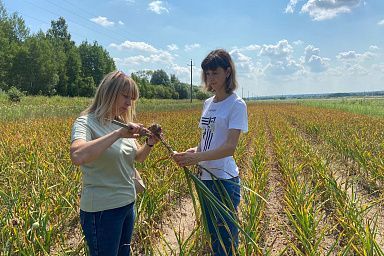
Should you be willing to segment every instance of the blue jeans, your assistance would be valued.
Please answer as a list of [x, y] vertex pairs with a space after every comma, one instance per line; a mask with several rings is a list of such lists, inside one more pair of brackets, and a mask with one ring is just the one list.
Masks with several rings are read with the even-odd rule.
[[134, 207], [134, 203], [121, 207], [113, 209], [96, 212], [87, 212], [80, 210], [80, 220], [83, 231], [91, 256], [107, 256], [126, 255], [130, 255], [130, 246], [134, 225], [135, 216]]
[[[206, 217], [211, 240], [211, 244], [213, 252], [213, 255], [217, 256], [232, 255], [236, 252], [238, 245], [238, 229], [232, 221], [225, 217], [223, 219], [217, 216], [212, 216], [206, 211], [202, 212]], [[203, 180], [203, 182], [207, 187], [215, 196], [219, 201], [223, 202], [220, 190], [225, 189], [229, 196], [235, 210], [235, 214], [231, 213], [232, 216], [235, 220], [238, 206], [240, 202], [240, 181], [239, 176], [231, 179], [227, 180], [220, 179], [215, 181], [209, 180]], [[218, 232], [224, 244], [225, 250], [220, 243], [219, 238], [213, 224], [214, 222], [218, 228]], [[229, 202], [224, 203], [230, 208], [233, 208], [228, 206]], [[203, 205], [207, 203], [203, 201]]]

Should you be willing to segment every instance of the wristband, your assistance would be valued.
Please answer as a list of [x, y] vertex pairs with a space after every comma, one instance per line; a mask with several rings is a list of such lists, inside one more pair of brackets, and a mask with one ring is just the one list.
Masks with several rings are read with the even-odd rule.
[[153, 143], [152, 145], [148, 143], [148, 140], [150, 139], [146, 138], [145, 142], [147, 146], [152, 147], [155, 145]]

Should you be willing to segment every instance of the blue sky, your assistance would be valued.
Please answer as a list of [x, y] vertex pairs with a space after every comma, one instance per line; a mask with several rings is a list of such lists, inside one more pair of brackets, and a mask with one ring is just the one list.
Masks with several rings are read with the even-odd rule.
[[237, 93], [244, 96], [284, 95], [293, 94], [384, 90], [384, 0], [281, 0], [277, 1], [263, 0], [247, 0], [229, 1], [209, 0], [205, 1], [175, 0], [170, 1], [118, 0], [101, 1], [81, 0], [2, 0], [9, 13], [18, 12], [25, 20], [32, 33], [50, 28], [50, 21], [61, 16], [66, 19], [73, 40], [78, 44], [85, 40], [91, 42], [96, 41], [107, 49], [115, 60], [117, 67], [127, 73], [148, 69], [163, 69], [170, 74], [176, 74], [182, 82], [190, 83], [190, 69], [188, 65], [193, 59], [193, 84], [200, 84], [200, 63], [209, 52], [216, 48], [224, 48], [230, 52], [235, 62], [240, 87]]

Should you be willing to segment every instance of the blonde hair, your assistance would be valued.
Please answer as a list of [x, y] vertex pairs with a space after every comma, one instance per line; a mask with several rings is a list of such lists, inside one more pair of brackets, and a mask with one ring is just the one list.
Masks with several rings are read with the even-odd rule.
[[203, 83], [204, 88], [208, 91], [213, 92], [213, 88], [207, 84], [206, 71], [211, 70], [215, 70], [220, 67], [226, 70], [230, 67], [230, 73], [226, 80], [226, 93], [230, 93], [237, 89], [238, 85], [236, 78], [236, 72], [234, 63], [230, 55], [226, 50], [222, 49], [217, 49], [210, 52], [201, 63], [202, 73], [201, 75]]
[[[82, 112], [81, 115], [85, 115], [91, 113], [93, 113], [99, 121], [104, 124], [106, 120], [111, 120], [116, 118], [127, 123], [133, 121], [136, 113], [135, 108], [136, 101], [139, 97], [139, 91], [138, 87], [133, 79], [128, 76], [121, 71], [113, 71], [106, 75], [100, 83], [96, 91], [95, 97], [89, 107]], [[119, 116], [112, 116], [119, 112], [118, 111], [116, 104], [117, 99], [120, 94], [126, 92], [130, 95], [132, 100], [132, 104], [125, 113]]]

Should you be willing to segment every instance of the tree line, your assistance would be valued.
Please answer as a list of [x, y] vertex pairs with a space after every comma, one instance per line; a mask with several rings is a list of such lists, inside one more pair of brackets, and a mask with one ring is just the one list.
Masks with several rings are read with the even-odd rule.
[[[87, 97], [92, 96], [104, 75], [116, 69], [114, 61], [106, 50], [96, 42], [90, 43], [86, 41], [77, 46], [71, 38], [66, 21], [63, 17], [51, 21], [51, 26], [45, 33], [41, 30], [32, 35], [25, 24], [24, 19], [16, 13], [8, 14], [1, 0], [0, 1], [0, 90], [7, 91], [12, 88], [30, 95], [40, 95], [83, 96]], [[147, 98], [166, 98], [181, 99], [190, 97], [190, 85], [180, 82], [174, 74], [170, 76], [162, 70], [142, 71], [131, 74], [132, 78], [136, 81], [140, 88], [141, 96]], [[194, 97], [206, 98], [207, 94], [194, 87]]]
[[[152, 70], [135, 72], [131, 74], [132, 79], [138, 84], [141, 96], [140, 97], [148, 98], [175, 99], [186, 99], [190, 98], [191, 92], [191, 86], [188, 84], [180, 82], [176, 75], [172, 74], [169, 76], [164, 70], [160, 69], [155, 71]], [[197, 86], [192, 86], [192, 97], [202, 100], [208, 98], [210, 95], [210, 93], [203, 91]]]

